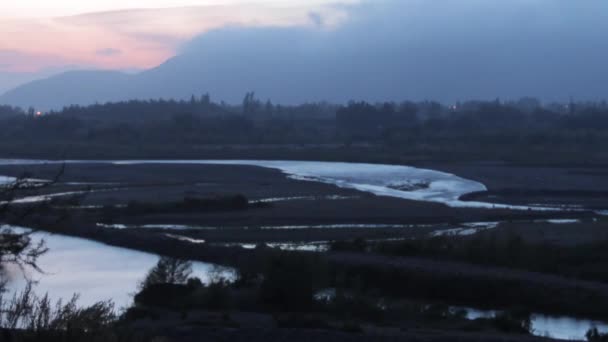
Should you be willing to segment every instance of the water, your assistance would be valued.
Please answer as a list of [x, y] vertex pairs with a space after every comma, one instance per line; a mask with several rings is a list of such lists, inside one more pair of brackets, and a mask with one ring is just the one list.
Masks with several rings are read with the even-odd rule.
[[206, 244], [206, 240], [202, 239], [197, 239], [191, 238], [187, 236], [172, 234], [166, 234], [164, 235], [170, 238], [185, 242], [188, 242], [194, 244]]
[[463, 195], [488, 190], [485, 186], [478, 182], [462, 178], [452, 174], [431, 170], [398, 165], [391, 165], [333, 162], [295, 161], [228, 160], [148, 160], [100, 161], [55, 161], [27, 160], [0, 160], [0, 164], [9, 165], [19, 165], [53, 163], [108, 163], [118, 165], [163, 164], [214, 165], [241, 165], [256, 166], [281, 170], [291, 178], [299, 180], [320, 182], [335, 185], [342, 188], [354, 189], [378, 195], [420, 201], [440, 203], [453, 207], [498, 208], [505, 208], [517, 210], [527, 210], [531, 208], [539, 210], [556, 210], [548, 208], [462, 201], [458, 199]]
[[2, 176], [0, 176], [0, 184], [8, 184], [12, 183], [16, 181], [16, 178], [12, 177]]
[[325, 252], [329, 250], [329, 242], [320, 242], [298, 243], [266, 243], [267, 247], [288, 251], [316, 252]]
[[336, 224], [314, 225], [286, 225], [264, 226], [260, 227], [260, 229], [265, 230], [286, 230], [309, 229], [371, 229], [375, 228], [382, 229], [393, 229], [414, 228], [418, 225], [410, 224], [367, 224], [347, 223], [342, 224]]
[[[570, 340], [586, 340], [585, 334], [592, 327], [597, 327], [600, 332], [608, 332], [608, 323], [591, 320], [571, 318], [572, 317], [561, 317], [538, 314], [531, 315], [532, 330], [532, 334], [538, 336], [546, 336], [557, 339]], [[467, 312], [467, 318], [472, 320], [482, 318], [492, 318], [501, 312], [494, 310], [479, 310], [468, 308], [464, 308]]]
[[284, 197], [264, 198], [251, 201], [251, 203], [272, 203], [292, 201], [305, 201], [328, 200], [337, 201], [339, 200], [356, 199], [360, 197], [354, 196], [327, 195], [329, 196], [302, 196]]
[[[50, 201], [56, 198], [74, 196], [78, 195], [82, 195], [86, 193], [85, 191], [75, 191], [73, 192], [68, 192], [58, 193], [43, 195], [39, 195], [23, 197], [18, 199], [11, 200], [10, 203], [17, 204], [30, 204], [42, 202]], [[7, 204], [7, 202], [0, 202], [0, 204]]]
[[[586, 340], [586, 334], [589, 329], [593, 327], [597, 328], [600, 332], [604, 333], [608, 332], [608, 323], [598, 321], [565, 317], [552, 316], [540, 314], [531, 314], [531, 331], [532, 335], [564, 340]], [[484, 319], [493, 319], [503, 311], [497, 310], [480, 310], [472, 308], [455, 306], [450, 308], [454, 312], [465, 310], [466, 314], [465, 318], [469, 320]], [[332, 301], [336, 296], [336, 288], [329, 288], [317, 292], [314, 297], [318, 301]]]
[[[112, 300], [119, 307], [125, 307], [130, 305], [132, 301], [131, 294], [135, 292], [138, 284], [158, 261], [159, 257], [152, 254], [121, 248], [114, 247], [83, 239], [38, 232], [33, 234], [34, 242], [44, 238], [47, 246], [50, 250], [39, 259], [39, 265], [45, 273], [41, 274], [31, 270], [27, 270], [27, 276], [39, 282], [34, 291], [40, 295], [48, 292], [51, 298], [57, 299], [61, 298], [67, 299], [77, 292], [80, 296], [80, 304], [88, 305], [103, 300]], [[209, 281], [211, 274], [217, 270], [225, 277], [234, 278], [233, 272], [226, 268], [217, 268], [212, 264], [196, 262], [193, 265], [193, 276], [199, 277], [204, 282]], [[10, 280], [8, 286], [10, 292], [21, 291], [27, 283], [23, 273], [17, 267], [10, 267], [9, 272]]]
[[430, 234], [432, 237], [453, 236], [469, 236], [474, 235], [484, 229], [481, 228], [452, 228], [454, 229], [449, 229], [436, 231]]
[[450, 229], [439, 230], [435, 231], [430, 234], [432, 237], [449, 236], [467, 236], [474, 235], [482, 231], [491, 229], [495, 229], [501, 222], [471, 222], [462, 224], [463, 227], [454, 228]]
[[[395, 165], [367, 164], [334, 162], [236, 160], [232, 161], [220, 160], [203, 160], [159, 161], [150, 160], [146, 161], [115, 161], [116, 165], [127, 165], [153, 163], [166, 164], [202, 164], [225, 165], [245, 165], [279, 169], [293, 179], [326, 183], [335, 185], [339, 187], [353, 189], [378, 195], [422, 201], [442, 203], [453, 207], [496, 207], [496, 205], [478, 202], [466, 202], [458, 200], [461, 196], [468, 193], [487, 190], [483, 184], [450, 174], [432, 170], [420, 169], [412, 167]], [[424, 184], [427, 186], [405, 186], [412, 184]]]
[[[483, 184], [447, 173], [404, 166], [392, 165], [291, 161], [218, 161], [208, 160], [148, 161], [96, 161], [96, 163], [111, 163], [117, 165], [144, 164], [192, 164], [247, 165], [278, 169], [294, 179], [320, 182], [379, 195], [421, 201], [440, 203], [453, 207], [506, 208], [524, 210], [531, 208], [539, 210], [546, 209], [539, 206], [515, 206], [478, 202], [466, 202], [459, 199], [464, 194], [487, 190]], [[52, 298], [70, 298], [74, 292], [81, 295], [80, 304], [90, 304], [102, 300], [111, 299], [120, 307], [128, 306], [132, 300], [131, 296], [149, 269], [157, 263], [158, 256], [126, 249], [113, 247], [82, 239], [41, 233], [35, 233], [34, 238], [44, 238], [51, 251], [40, 258], [39, 263], [46, 273], [42, 275], [28, 271], [29, 276], [40, 281], [36, 288], [37, 293], [49, 293]], [[596, 325], [601, 331], [608, 331], [606, 323], [569, 318], [532, 315], [533, 332], [538, 335], [566, 339], [582, 339], [589, 328]], [[214, 266], [206, 263], [194, 263], [194, 275], [207, 282]], [[8, 287], [12, 291], [19, 291], [25, 284], [25, 280], [19, 270], [12, 268], [10, 273], [12, 277]], [[0, 164], [9, 165], [42, 164], [49, 162], [33, 160], [1, 160]], [[457, 234], [471, 234], [483, 229], [491, 229], [492, 226], [471, 225], [460, 229]], [[497, 312], [468, 310], [469, 319], [492, 316]], [[302, 248], [296, 244], [275, 244], [275, 248]], [[303, 227], [295, 226], [265, 227], [269, 229], [297, 229]], [[226, 277], [235, 277], [229, 269], [221, 269]], [[0, 183], [7, 183], [14, 179], [0, 176]], [[163, 228], [185, 229], [185, 226], [168, 225]], [[312, 249], [317, 248], [323, 244], [310, 244], [303, 247]], [[351, 227], [354, 225], [335, 225], [331, 228]], [[70, 163], [91, 163], [88, 161], [66, 161]], [[185, 236], [171, 235], [172, 238], [183, 239]], [[254, 248], [256, 245], [240, 245], [245, 248]], [[600, 211], [599, 215], [608, 215], [607, 211]], [[192, 243], [205, 243], [201, 239]], [[571, 223], [555, 221], [552, 223]]]
[[191, 225], [169, 224], [155, 224], [135, 225], [131, 225], [116, 223], [113, 224], [97, 223], [96, 226], [101, 228], [114, 229], [153, 229], [176, 230], [214, 230], [219, 229], [216, 227], [205, 226]]
[[581, 223], [581, 220], [579, 219], [550, 219], [545, 221], [551, 224], [570, 224]]
[[[316, 252], [325, 252], [329, 250], [330, 246], [330, 241], [319, 241], [317, 242], [307, 242], [303, 243], [289, 242], [274, 243], [270, 242], [262, 243], [259, 245], [264, 245], [270, 248], [278, 249], [286, 251]], [[251, 243], [211, 243], [211, 245], [221, 246], [226, 247], [239, 247], [244, 249], [248, 249], [252, 250], [257, 248], [259, 244]]]
[[566, 317], [554, 317], [542, 315], [533, 315], [532, 320], [532, 324], [533, 334], [540, 336], [549, 336], [555, 338], [569, 340], [584, 340], [586, 339], [585, 335], [591, 327], [597, 327], [599, 331], [604, 333], [608, 332], [608, 323], [589, 320], [584, 320]]

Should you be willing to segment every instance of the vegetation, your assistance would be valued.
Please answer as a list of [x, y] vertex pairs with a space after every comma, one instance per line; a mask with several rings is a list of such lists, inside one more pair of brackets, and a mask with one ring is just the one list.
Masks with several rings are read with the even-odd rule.
[[[48, 297], [37, 298], [30, 287], [10, 301], [0, 301], [0, 325], [15, 337], [25, 339], [43, 336], [49, 340], [89, 340], [122, 338], [123, 330], [147, 320], [172, 322], [175, 313], [185, 322], [192, 313], [213, 312], [228, 317], [212, 324], [222, 327], [237, 327], [230, 317], [232, 312], [270, 315], [277, 327], [329, 329], [360, 333], [367, 326], [401, 328], [405, 325], [431, 327], [455, 324], [459, 329], [490, 330], [521, 334], [530, 333], [530, 310], [605, 318], [608, 295], [588, 288], [550, 286], [537, 282], [508, 279], [482, 272], [473, 275], [373, 262], [375, 257], [409, 257], [526, 270], [608, 283], [607, 241], [596, 241], [583, 246], [571, 247], [529, 243], [517, 236], [500, 239], [490, 233], [465, 238], [449, 237], [370, 244], [364, 240], [334, 243], [330, 253], [316, 255], [263, 250], [248, 251], [210, 246], [166, 244], [167, 239], [130, 230], [73, 228], [79, 235], [119, 245], [123, 244], [163, 254], [189, 258], [227, 260], [239, 269], [240, 276], [234, 283], [218, 277], [208, 284], [191, 277], [191, 262], [164, 257], [150, 270], [134, 297], [134, 306], [118, 318], [111, 303], [102, 302], [82, 309], [74, 301], [52, 304]], [[523, 162], [571, 161], [600, 162], [608, 139], [608, 106], [604, 103], [573, 103], [566, 105], [543, 105], [529, 98], [518, 102], [469, 102], [446, 106], [433, 102], [372, 104], [358, 101], [342, 106], [321, 103], [296, 106], [281, 106], [259, 101], [249, 92], [240, 106], [213, 103], [208, 95], [186, 101], [136, 101], [80, 107], [74, 106], [40, 116], [14, 108], [0, 107], [0, 123], [8, 128], [0, 132], [0, 151], [18, 154], [39, 153], [43, 155], [68, 157], [85, 150], [88, 158], [112, 155], [117, 145], [130, 145], [123, 152], [140, 158], [175, 151], [198, 157], [224, 155], [224, 148], [253, 159], [264, 155], [250, 154], [248, 148], [257, 148], [299, 159], [309, 149], [314, 159], [366, 159], [379, 160], [436, 156], [461, 159], [495, 158]], [[172, 203], [131, 202], [125, 208], [105, 207], [110, 219], [125, 215], [234, 211], [248, 210], [264, 204], [250, 203], [244, 195], [210, 198], [186, 198]], [[44, 243], [34, 241], [31, 234], [5, 227], [0, 230], [0, 267], [9, 263], [37, 269], [36, 261], [46, 250]], [[494, 319], [470, 322], [446, 303], [506, 309]], [[605, 341], [606, 336], [592, 329], [587, 336], [590, 341]], [[10, 202], [9, 187], [1, 203]]]
[[[196, 316], [196, 312], [219, 312], [229, 315], [234, 312], [253, 312], [272, 315], [278, 326], [287, 328], [343, 330], [351, 332], [363, 332], [362, 327], [366, 325], [401, 327], [406, 322], [414, 322], [428, 326], [448, 326], [455, 323], [460, 329], [465, 325], [467, 330], [482, 330], [486, 329], [518, 334], [530, 334], [530, 316], [524, 312], [507, 311], [493, 319], [480, 320], [471, 324], [465, 318], [465, 312], [437, 302], [430, 304], [394, 296], [386, 292], [367, 291], [365, 284], [371, 281], [364, 276], [352, 282], [344, 278], [338, 283], [332, 279], [330, 268], [319, 256], [302, 254], [282, 253], [257, 265], [255, 270], [248, 267], [234, 283], [218, 277], [208, 284], [204, 284], [194, 277], [186, 281], [157, 283], [143, 288], [135, 297], [135, 306], [126, 311], [123, 322], [134, 322], [144, 319], [157, 320], [169, 314], [165, 311], [181, 312], [183, 317]], [[235, 324], [226, 320], [225, 325]]]
[[25, 113], [22, 109], [9, 106], [1, 105], [0, 106], [0, 118], [4, 118], [11, 117], [19, 115], [25, 115]]
[[148, 213], [173, 212], [206, 212], [229, 211], [239, 211], [262, 205], [263, 204], [250, 204], [247, 198], [242, 195], [233, 195], [231, 196], [222, 196], [211, 198], [200, 198], [186, 197], [182, 200], [177, 202], [157, 203], [132, 201], [128, 203], [127, 207], [118, 210], [114, 210], [114, 215], [138, 215]]
[[[17, 229], [12, 226], [4, 225], [0, 228], [0, 305], [0, 340], [17, 341], [111, 341], [115, 336], [110, 327], [117, 318], [112, 301], [100, 302], [87, 307], [82, 307], [77, 304], [78, 296], [74, 295], [66, 304], [60, 300], [54, 303], [50, 299], [48, 293], [41, 298], [34, 293], [33, 283], [29, 282], [21, 293], [15, 293], [7, 298], [6, 293], [7, 278], [4, 270], [9, 265], [17, 266], [21, 270], [32, 270], [36, 272], [42, 272], [37, 263], [38, 259], [48, 251], [43, 239], [36, 241], [33, 236], [35, 230], [27, 229]], [[22, 177], [10, 183], [3, 185], [0, 191], [0, 222], [7, 220], [24, 219], [29, 216], [39, 214], [45, 206], [30, 206], [25, 208], [16, 208], [11, 201], [16, 190], [24, 188], [40, 188], [53, 183], [37, 184]], [[60, 169], [57, 178], [62, 173]]]
[[[488, 231], [469, 236], [447, 236], [390, 242], [371, 243], [361, 240], [334, 242], [331, 247], [334, 252], [365, 253], [370, 256], [380, 255], [427, 260], [450, 264], [488, 266], [499, 274], [509, 272], [513, 269], [562, 276], [566, 279], [579, 279], [598, 282], [598, 288], [602, 288], [608, 280], [606, 269], [608, 255], [605, 250], [608, 242], [600, 240], [585, 244], [573, 246], [545, 243], [531, 243], [516, 235], [501, 234], [497, 231]], [[531, 278], [526, 281], [516, 281], [512, 279], [477, 276], [459, 276], [457, 272], [449, 276], [425, 271], [387, 274], [388, 270], [383, 271], [369, 267], [357, 267], [347, 272], [350, 276], [373, 280], [370, 284], [380, 286], [378, 291], [396, 294], [404, 292], [411, 296], [422, 298], [429, 298], [479, 307], [493, 308], [504, 307], [523, 307], [541, 312], [570, 315], [593, 316], [599, 319], [607, 319], [606, 311], [596, 305], [600, 302], [605, 302], [608, 298], [595, 290], [584, 290], [574, 283], [569, 287], [551, 287], [541, 282], [535, 285]]]
[[596, 327], [592, 327], [586, 334], [586, 337], [589, 342], [604, 342], [608, 341], [608, 333], [600, 333]]
[[87, 338], [95, 337], [94, 341], [101, 341], [100, 337], [110, 335], [109, 327], [117, 318], [115, 312], [113, 302], [100, 302], [88, 307], [80, 307], [76, 304], [79, 297], [75, 295], [65, 304], [60, 300], [53, 304], [47, 295], [40, 298], [35, 295], [31, 283], [22, 292], [13, 296], [11, 300], [0, 299], [0, 327], [5, 329], [5, 335], [12, 335], [15, 341], [41, 339], [47, 337], [59, 340], [66, 340], [71, 338], [75, 341], [83, 341]]
[[386, 243], [370, 244], [360, 240], [337, 242], [332, 245], [334, 251], [368, 251], [392, 256], [423, 257], [442, 260], [460, 261], [472, 264], [505, 267], [560, 275], [581, 279], [608, 282], [608, 241], [600, 240], [581, 245], [568, 246], [545, 243], [531, 243], [517, 235], [501, 236], [497, 231], [488, 231], [468, 237], [446, 236]]
[[0, 290], [2, 292], [5, 279], [4, 269], [8, 264], [17, 265], [19, 268], [30, 267], [38, 271], [37, 259], [47, 251], [44, 241], [33, 241], [31, 237], [33, 231], [29, 230], [17, 230], [12, 226], [3, 224], [11, 219], [13, 221], [25, 218], [38, 209], [34, 206], [25, 210], [16, 210], [12, 204], [16, 191], [28, 187], [34, 186], [30, 181], [29, 183], [25, 177], [21, 177], [6, 184], [0, 184]]
[[140, 285], [140, 289], [146, 289], [153, 285], [164, 284], [183, 284], [187, 282], [192, 272], [192, 262], [167, 257], [163, 257], [158, 261], [157, 265], [150, 270], [147, 275]]
[[[7, 154], [53, 157], [129, 156], [133, 157], [189, 155], [216, 157], [217, 150], [209, 146], [237, 147], [243, 145], [263, 148], [260, 156], [296, 157], [284, 151], [267, 149], [269, 145], [284, 149], [302, 144], [315, 150], [316, 159], [361, 159], [361, 154], [331, 151], [338, 147], [373, 147], [366, 159], [387, 161], [401, 155], [435, 157], [465, 160], [485, 158], [530, 162], [600, 161], [603, 154], [601, 147], [608, 139], [608, 106], [605, 102], [597, 103], [543, 104], [533, 98], [510, 102], [494, 101], [487, 102], [471, 101], [447, 106], [433, 102], [379, 103], [354, 102], [344, 106], [322, 103], [287, 106], [261, 102], [250, 92], [241, 105], [214, 104], [208, 95], [193, 98], [189, 101], [158, 100], [100, 104], [86, 107], [72, 106], [57, 112], [47, 113], [41, 117], [11, 108], [1, 107], [0, 124], [7, 128], [0, 133], [1, 151]], [[235, 157], [252, 156], [237, 149], [230, 151]], [[222, 150], [221, 155], [226, 156], [228, 152]]]

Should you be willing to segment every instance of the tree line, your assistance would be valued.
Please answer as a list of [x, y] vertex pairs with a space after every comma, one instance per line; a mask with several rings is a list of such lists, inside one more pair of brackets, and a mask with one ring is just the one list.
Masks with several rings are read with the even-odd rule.
[[209, 95], [192, 96], [190, 100], [139, 100], [83, 106], [71, 106], [39, 115], [33, 108], [23, 109], [0, 105], [0, 142], [10, 145], [17, 141], [22, 145], [31, 144], [82, 144], [102, 148], [118, 144], [138, 145], [142, 149], [154, 146], [172, 145], [186, 147], [212, 145], [296, 145], [300, 144], [335, 145], [369, 144], [402, 152], [434, 153], [438, 151], [490, 153], [481, 149], [506, 152], [516, 147], [533, 147], [548, 150], [584, 149], [588, 152], [596, 151], [598, 145], [608, 140], [608, 105], [604, 102], [579, 102], [544, 104], [534, 98], [526, 98], [516, 101], [469, 101], [447, 105], [429, 101], [372, 103], [361, 101], [340, 105], [320, 102], [297, 105], [281, 105], [257, 99], [254, 93], [248, 93], [241, 104], [236, 105], [212, 101]]

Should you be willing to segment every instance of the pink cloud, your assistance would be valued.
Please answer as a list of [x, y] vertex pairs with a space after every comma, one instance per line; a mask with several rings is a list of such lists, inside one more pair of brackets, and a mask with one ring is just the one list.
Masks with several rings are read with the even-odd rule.
[[162, 9], [128, 10], [96, 13], [66, 17], [41, 19], [0, 20], [0, 51], [10, 51], [10, 53], [0, 53], [0, 64], [12, 71], [34, 71], [45, 68], [62, 66], [68, 64], [110, 69], [143, 68], [154, 67], [174, 55], [183, 43], [204, 32], [229, 25], [256, 26], [270, 26], [319, 25], [319, 20], [311, 21], [310, 14], [312, 10], [319, 15], [325, 14], [328, 18], [340, 18], [340, 10], [330, 6], [288, 6], [233, 5], [231, 6], [204, 6]]
[[102, 56], [107, 57], [111, 57], [116, 56], [121, 54], [123, 52], [119, 49], [111, 48], [104, 48], [96, 51], [96, 54]]
[[28, 72], [37, 71], [47, 66], [73, 65], [72, 60], [59, 56], [41, 53], [31, 53], [23, 51], [13, 50], [0, 50], [0, 71], [11, 72]]

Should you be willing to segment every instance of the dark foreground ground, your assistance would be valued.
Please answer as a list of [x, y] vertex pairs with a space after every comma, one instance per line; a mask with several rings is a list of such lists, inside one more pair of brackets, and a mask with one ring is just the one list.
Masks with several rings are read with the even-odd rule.
[[337, 342], [360, 342], [367, 341], [390, 342], [404, 341], [413, 342], [526, 342], [556, 341], [546, 338], [487, 333], [448, 333], [438, 330], [433, 331], [385, 332], [372, 335], [357, 333], [342, 332], [308, 329], [246, 328], [208, 328], [197, 326], [179, 325], [180, 321], [168, 321], [165, 323], [172, 324], [169, 328], [157, 325], [153, 332], [143, 333], [149, 327], [140, 327], [139, 333], [130, 333], [127, 338], [117, 337], [112, 334], [89, 336], [67, 339], [64, 335], [54, 334], [49, 336], [41, 335], [31, 337], [18, 332], [0, 330], [1, 333], [12, 341], [37, 342], [60, 342], [65, 341], [80, 342], [126, 341], [131, 342], [153, 341], [172, 342], [197, 342], [201, 341], [220, 342], [228, 341], [249, 342], [283, 341], [304, 342], [332, 341]]
[[[277, 170], [248, 166], [190, 165], [120, 165], [98, 164], [67, 164], [56, 184], [40, 190], [19, 191], [18, 198], [43, 194], [83, 194], [75, 200], [76, 205], [66, 205], [71, 222], [81, 230], [97, 231], [100, 225], [126, 227], [146, 233], [173, 233], [212, 243], [316, 242], [323, 242], [358, 238], [372, 240], [409, 238], [426, 236], [438, 230], [455, 228], [470, 222], [484, 222], [582, 217], [588, 218], [594, 215], [589, 212], [545, 212], [452, 208], [439, 204], [375, 196], [371, 194], [320, 183], [291, 180]], [[213, 198], [242, 194], [252, 203], [257, 203], [244, 210], [131, 210], [119, 207], [135, 203], [160, 205], [182, 201], [186, 198]], [[20, 176], [26, 174], [33, 178], [54, 179], [61, 169], [61, 165], [0, 166], [0, 175]], [[497, 171], [494, 181], [511, 187], [510, 179]], [[572, 187], [578, 186], [583, 175], [564, 180]], [[177, 231], [168, 227], [176, 225], [190, 227]], [[61, 201], [71, 196], [57, 196], [54, 200]], [[563, 186], [563, 182], [555, 182], [556, 186]]]
[[[495, 164], [429, 163], [422, 165], [480, 181], [488, 186], [489, 192], [471, 195], [471, 199], [523, 204], [562, 204], [594, 209], [569, 212], [450, 208], [443, 205], [377, 196], [324, 184], [291, 180], [276, 170], [245, 166], [67, 164], [55, 185], [37, 190], [18, 190], [17, 199], [41, 194], [75, 193], [79, 195], [55, 197], [39, 216], [25, 218], [24, 225], [174, 257], [213, 262], [236, 267], [258, 267], [269, 259], [284, 257], [279, 250], [267, 248], [242, 249], [238, 243], [259, 244], [278, 242], [303, 243], [309, 242], [346, 243], [321, 254], [321, 264], [331, 265], [330, 279], [346, 279], [350, 291], [363, 285], [367, 295], [380, 293], [396, 300], [406, 298], [459, 305], [505, 309], [515, 306], [534, 312], [551, 313], [608, 320], [608, 277], [604, 278], [608, 263], [598, 242], [608, 240], [608, 221], [593, 211], [608, 208], [608, 182], [604, 168], [555, 167], [544, 168]], [[197, 322], [211, 328], [166, 321], [147, 323], [171, 341], [195, 341], [194, 336], [208, 340], [280, 340], [301, 341], [320, 340], [353, 341], [365, 340], [452, 341], [524, 341], [536, 339], [525, 336], [504, 335], [495, 331], [463, 333], [441, 327], [430, 328], [385, 329], [357, 333], [269, 327], [249, 329], [243, 322], [238, 329], [215, 324], [212, 318]], [[465, 227], [465, 223], [502, 221], [496, 230], [483, 232], [488, 238], [477, 243], [474, 236], [435, 238], [457, 250], [458, 243], [472, 249], [469, 254], [446, 254], [439, 249], [408, 245], [408, 241], [427, 243], [434, 232]], [[525, 261], [540, 258], [526, 254], [519, 263], [504, 262], [502, 255], [491, 258], [488, 251], [508, 251], [513, 240], [531, 250], [546, 251], [538, 246], [558, 246], [548, 254], [565, 255], [563, 259], [550, 259], [548, 263], [568, 265], [562, 269]], [[188, 198], [229, 198], [242, 194], [250, 204], [212, 209], [175, 207]], [[52, 179], [59, 173], [59, 165], [0, 166], [0, 175], [20, 176], [26, 173], [32, 178]], [[547, 219], [578, 219], [564, 224], [548, 223]], [[599, 251], [597, 255], [571, 254], [572, 250]], [[473, 262], [466, 257], [482, 250], [480, 262]], [[310, 253], [294, 253], [307, 259]], [[487, 244], [499, 241], [496, 249]], [[252, 318], [243, 321], [249, 323], [256, 321]]]

